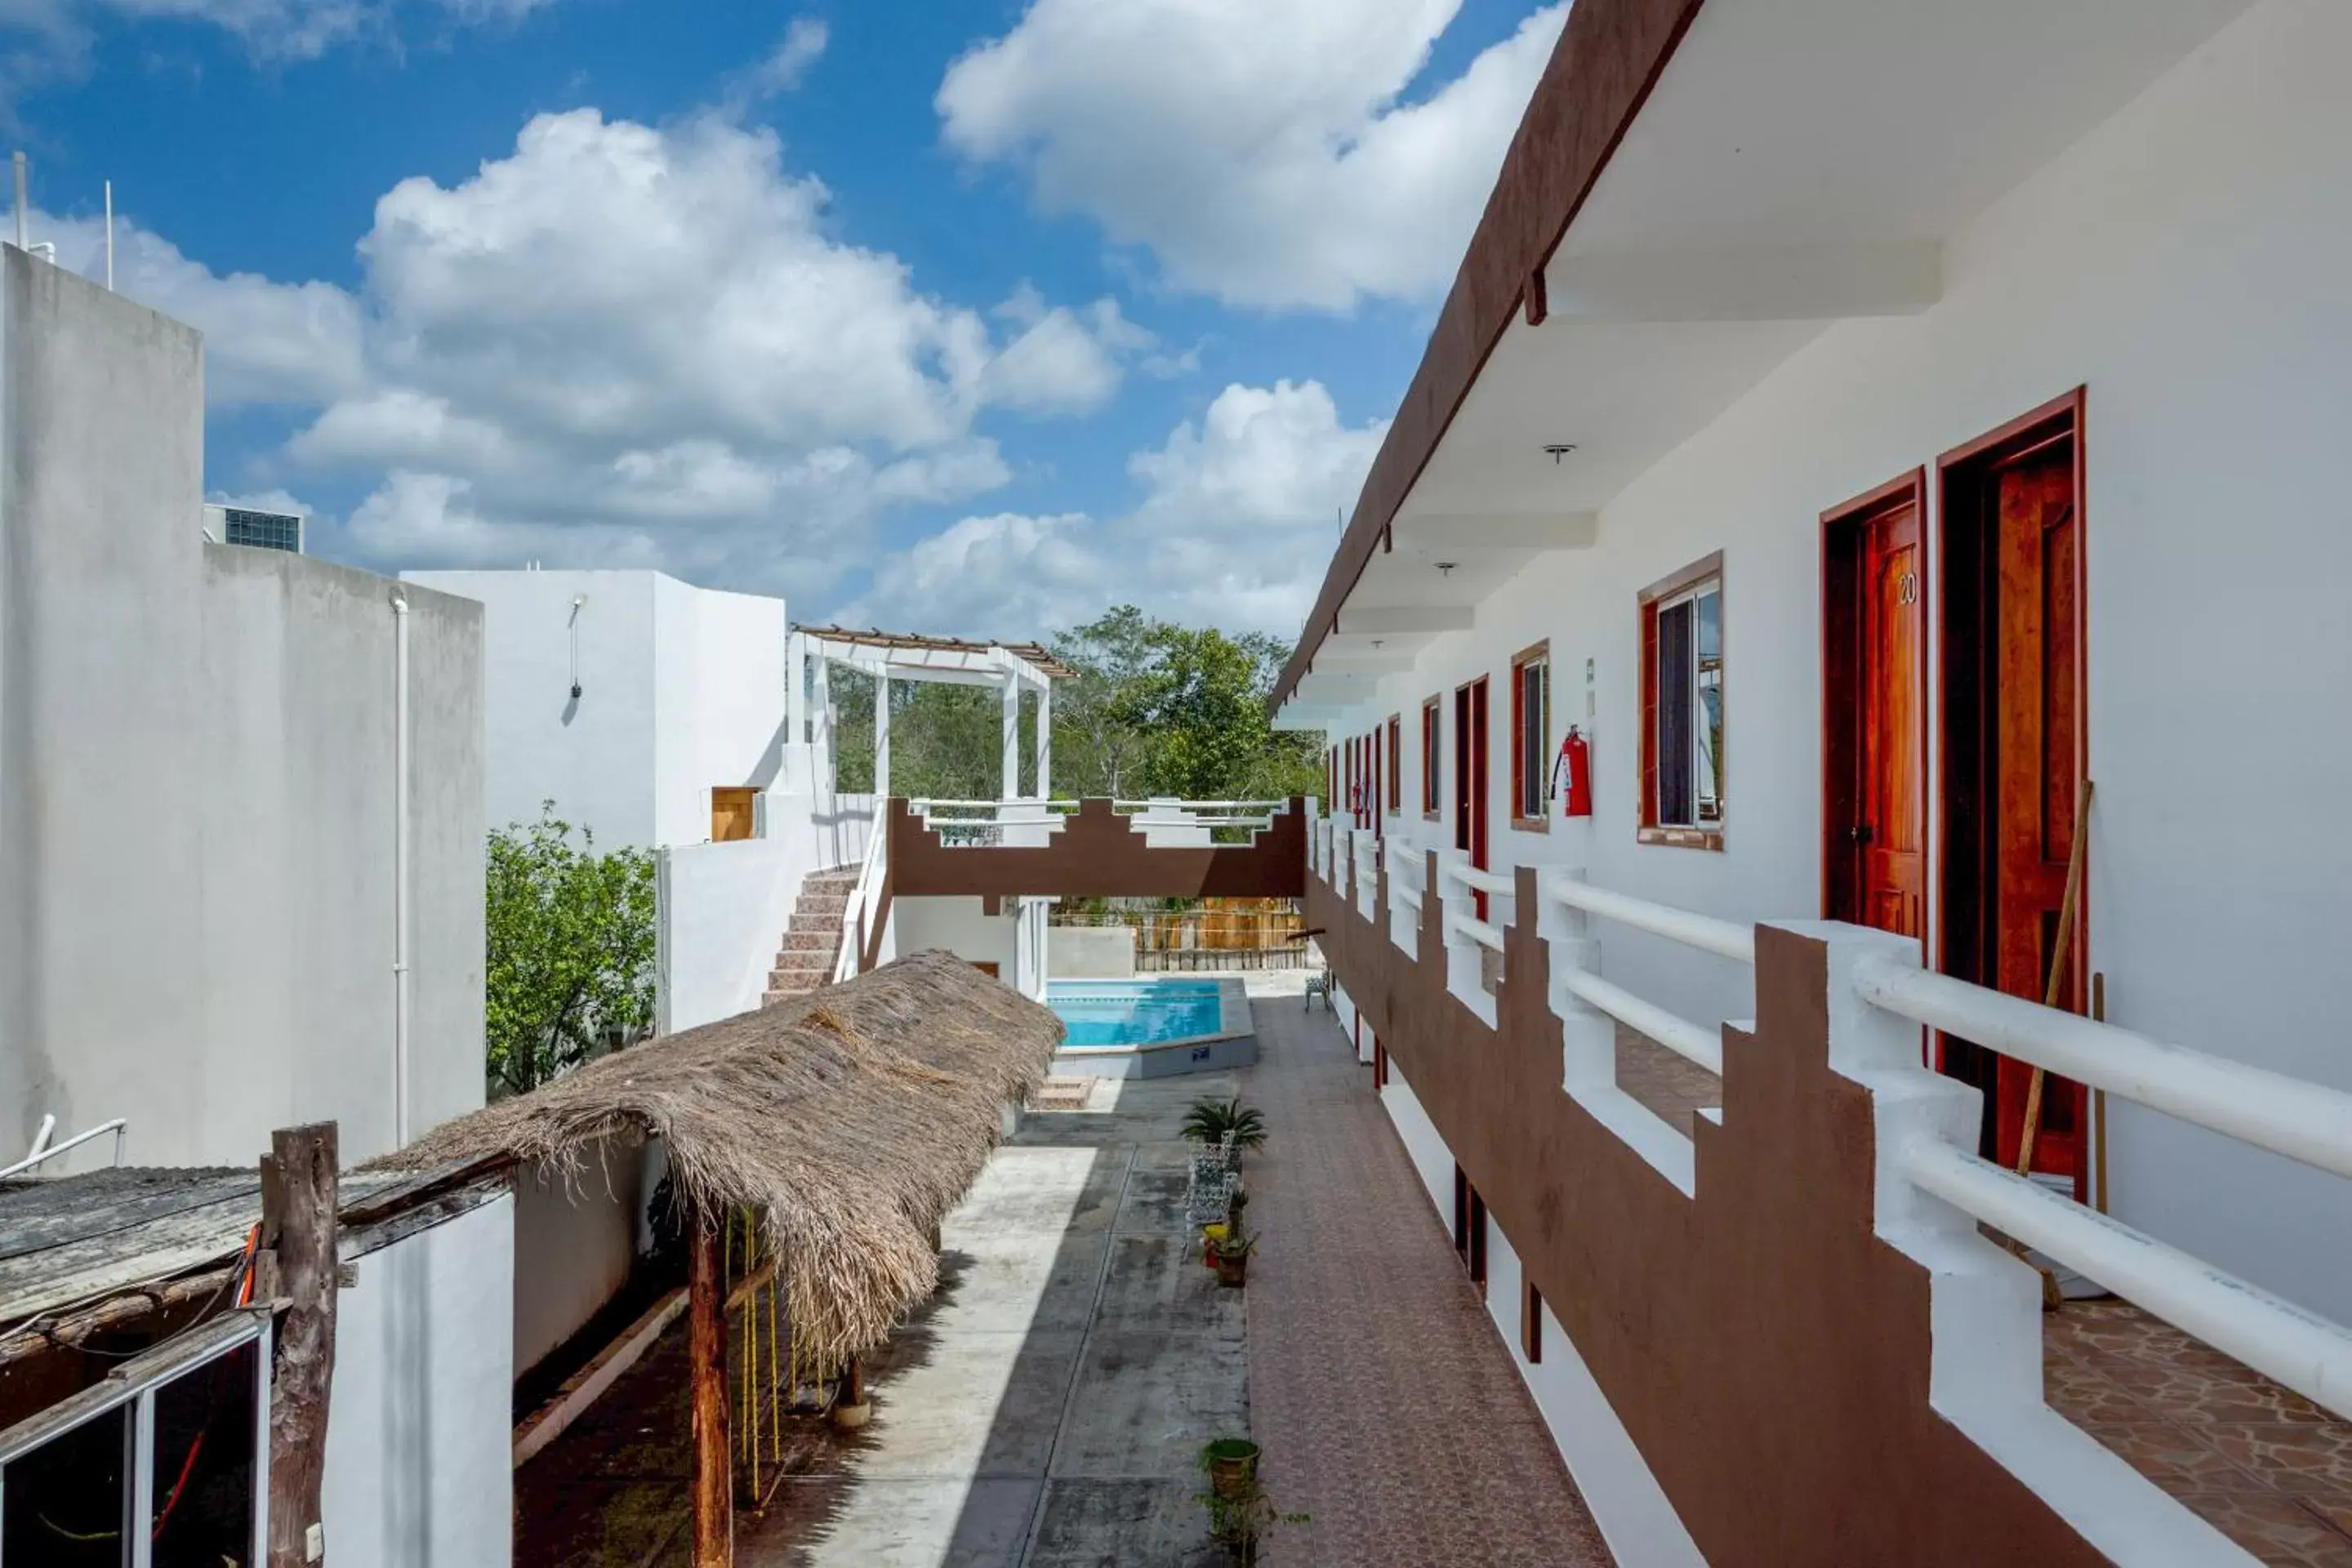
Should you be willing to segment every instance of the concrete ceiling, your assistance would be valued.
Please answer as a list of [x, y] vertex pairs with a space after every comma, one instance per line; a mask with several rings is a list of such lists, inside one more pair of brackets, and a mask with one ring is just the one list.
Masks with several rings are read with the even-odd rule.
[[1286, 727], [1360, 726], [1381, 677], [1360, 660], [1415, 654], [1437, 636], [1472, 626], [1478, 605], [1543, 551], [1589, 547], [1596, 516], [1616, 495], [1838, 319], [1924, 311], [1940, 298], [1942, 242], [2105, 119], [2252, 3], [2237, 0], [1707, 0], [1545, 270], [1548, 320], [1508, 326], [1394, 519], [1391, 550], [1374, 552], [1279, 721]]

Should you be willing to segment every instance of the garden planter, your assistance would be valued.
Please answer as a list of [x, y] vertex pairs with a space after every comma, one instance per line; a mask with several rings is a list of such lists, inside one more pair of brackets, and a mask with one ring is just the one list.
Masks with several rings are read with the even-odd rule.
[[1219, 1498], [1230, 1502], [1242, 1501], [1254, 1483], [1259, 1451], [1258, 1445], [1244, 1439], [1228, 1438], [1217, 1440], [1208, 1445], [1207, 1458], [1213, 1492]]
[[1221, 1287], [1242, 1289], [1245, 1284], [1247, 1256], [1231, 1257], [1221, 1253], [1215, 1257], [1214, 1263]]

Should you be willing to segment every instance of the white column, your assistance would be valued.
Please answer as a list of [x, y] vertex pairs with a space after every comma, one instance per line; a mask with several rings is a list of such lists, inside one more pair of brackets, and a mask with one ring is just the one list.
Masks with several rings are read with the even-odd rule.
[[1051, 762], [1051, 679], [1039, 684], [1034, 744], [1035, 759], [1035, 790], [1040, 801], [1054, 799], [1050, 776]]
[[821, 656], [814, 663], [811, 698], [811, 736], [813, 792], [820, 796], [830, 796], [836, 793], [837, 784], [835, 769], [834, 739], [835, 719], [829, 683], [830, 660]]
[[1019, 731], [1021, 684], [1017, 676], [1007, 669], [1001, 694], [1002, 731], [1002, 788], [999, 800], [1011, 801], [1021, 798]]
[[875, 679], [875, 747], [874, 794], [886, 797], [890, 794], [889, 776], [889, 745], [890, 732], [889, 713], [890, 680], [886, 671], [877, 670]]
[[803, 633], [788, 631], [786, 653], [786, 718], [785, 739], [787, 744], [800, 744], [811, 739], [807, 727], [807, 704], [803, 689], [806, 679], [806, 647]]

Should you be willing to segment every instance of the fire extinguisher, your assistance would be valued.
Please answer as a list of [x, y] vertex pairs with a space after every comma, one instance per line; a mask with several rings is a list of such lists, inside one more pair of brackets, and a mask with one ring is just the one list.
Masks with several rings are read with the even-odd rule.
[[1568, 817], [1589, 816], [1592, 812], [1590, 744], [1576, 726], [1571, 726], [1563, 741], [1554, 769], [1553, 788], [1555, 795], [1565, 793], [1563, 815]]

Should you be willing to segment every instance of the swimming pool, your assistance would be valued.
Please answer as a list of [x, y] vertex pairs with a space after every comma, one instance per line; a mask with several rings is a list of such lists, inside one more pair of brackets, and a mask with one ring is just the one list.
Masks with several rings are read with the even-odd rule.
[[1047, 987], [1047, 1005], [1066, 1022], [1066, 1047], [1164, 1045], [1223, 1034], [1223, 988], [1216, 980], [1052, 981]]

